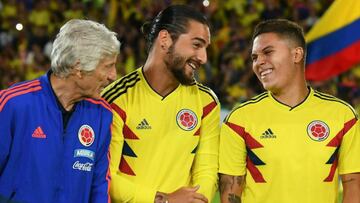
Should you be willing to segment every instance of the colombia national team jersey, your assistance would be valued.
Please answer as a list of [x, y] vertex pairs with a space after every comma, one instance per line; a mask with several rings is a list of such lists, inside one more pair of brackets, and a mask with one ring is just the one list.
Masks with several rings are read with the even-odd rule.
[[159, 96], [149, 85], [145, 79], [141, 67], [135, 71], [111, 84], [103, 93], [103, 97], [111, 104], [114, 114], [113, 135], [110, 147], [111, 159], [110, 169], [112, 174], [111, 196], [115, 202], [153, 202], [157, 191], [170, 193], [184, 186], [200, 185], [199, 192], [211, 199], [216, 189], [218, 162], [218, 149], [220, 106], [214, 93], [208, 88], [196, 83], [190, 86], [179, 85], [175, 90], [165, 97]]
[[295, 107], [291, 108], [275, 100], [270, 93], [266, 92], [240, 105], [231, 112], [226, 119], [221, 129], [220, 138], [220, 158], [219, 173], [237, 176], [246, 175], [245, 187], [242, 194], [242, 203], [333, 203], [337, 201], [339, 174], [360, 172], [360, 130], [358, 118], [354, 110], [346, 103], [332, 96], [309, 89], [311, 90], [305, 101]]

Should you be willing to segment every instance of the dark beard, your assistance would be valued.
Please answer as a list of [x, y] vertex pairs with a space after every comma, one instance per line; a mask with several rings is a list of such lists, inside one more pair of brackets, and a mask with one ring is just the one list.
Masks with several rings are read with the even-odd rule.
[[194, 84], [195, 80], [195, 78], [193, 77], [189, 77], [185, 74], [185, 70], [184, 68], [186, 64], [186, 59], [177, 54], [174, 53], [174, 48], [172, 45], [169, 49], [168, 54], [168, 59], [170, 60], [165, 60], [165, 64], [166, 64], [168, 68], [176, 79], [177, 79], [180, 84], [188, 86]]

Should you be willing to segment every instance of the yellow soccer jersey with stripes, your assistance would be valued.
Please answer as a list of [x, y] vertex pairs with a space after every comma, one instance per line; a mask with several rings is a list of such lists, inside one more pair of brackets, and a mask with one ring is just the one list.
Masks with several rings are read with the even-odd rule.
[[237, 176], [246, 175], [244, 188], [241, 199], [243, 203], [336, 203], [338, 196], [339, 174], [360, 172], [360, 129], [358, 117], [353, 109], [346, 103], [332, 96], [309, 89], [311, 90], [305, 101], [295, 107], [291, 108], [275, 100], [270, 93], [266, 92], [240, 105], [229, 114], [221, 128], [220, 138], [219, 173]]
[[169, 193], [174, 191], [181, 187], [200, 185], [199, 192], [205, 195], [210, 200], [213, 196], [216, 189], [218, 165], [218, 152], [220, 124], [220, 105], [214, 93], [208, 88], [197, 83], [191, 86], [180, 85], [171, 93], [165, 97], [159, 96], [149, 85], [143, 75], [142, 67], [114, 82], [104, 91], [103, 96], [113, 108], [114, 118], [112, 131], [113, 135], [110, 147], [111, 158], [110, 169], [112, 178], [110, 191], [114, 202], [153, 202], [157, 191]]

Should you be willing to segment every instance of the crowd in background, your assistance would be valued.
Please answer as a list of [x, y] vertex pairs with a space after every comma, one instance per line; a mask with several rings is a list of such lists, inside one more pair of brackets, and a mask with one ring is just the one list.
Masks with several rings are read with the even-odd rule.
[[[218, 96], [224, 109], [228, 109], [237, 103], [246, 100], [259, 93], [264, 91], [252, 72], [250, 54], [250, 40], [253, 29], [260, 20], [275, 18], [285, 18], [295, 21], [303, 26], [305, 33], [311, 28], [331, 4], [333, 0], [208, 0], [96, 0], [8, 0], [0, 2], [0, 89], [3, 89], [18, 81], [33, 79], [45, 73], [50, 67], [50, 54], [53, 40], [60, 27], [68, 20], [74, 18], [89, 19], [101, 22], [117, 33], [122, 45], [117, 68], [119, 77], [141, 66], [146, 58], [146, 43], [141, 31], [141, 25], [169, 4], [187, 4], [197, 8], [207, 15], [211, 23], [212, 38], [210, 47], [208, 49], [208, 63], [201, 68], [197, 75], [198, 81], [212, 88]], [[314, 88], [337, 96], [354, 105], [359, 113], [360, 103], [360, 66], [337, 77], [324, 82], [310, 83]]]

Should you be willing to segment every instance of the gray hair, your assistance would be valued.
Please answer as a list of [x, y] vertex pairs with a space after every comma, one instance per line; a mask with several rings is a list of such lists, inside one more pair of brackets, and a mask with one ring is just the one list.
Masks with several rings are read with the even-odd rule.
[[70, 72], [73, 66], [79, 63], [80, 69], [89, 72], [94, 70], [103, 58], [110, 57], [120, 53], [120, 43], [116, 37], [116, 33], [109, 30], [102, 24], [89, 20], [74, 19], [69, 21], [61, 27], [59, 32], [56, 37], [53, 44], [53, 48], [51, 52], [51, 68], [54, 74], [65, 78]]

